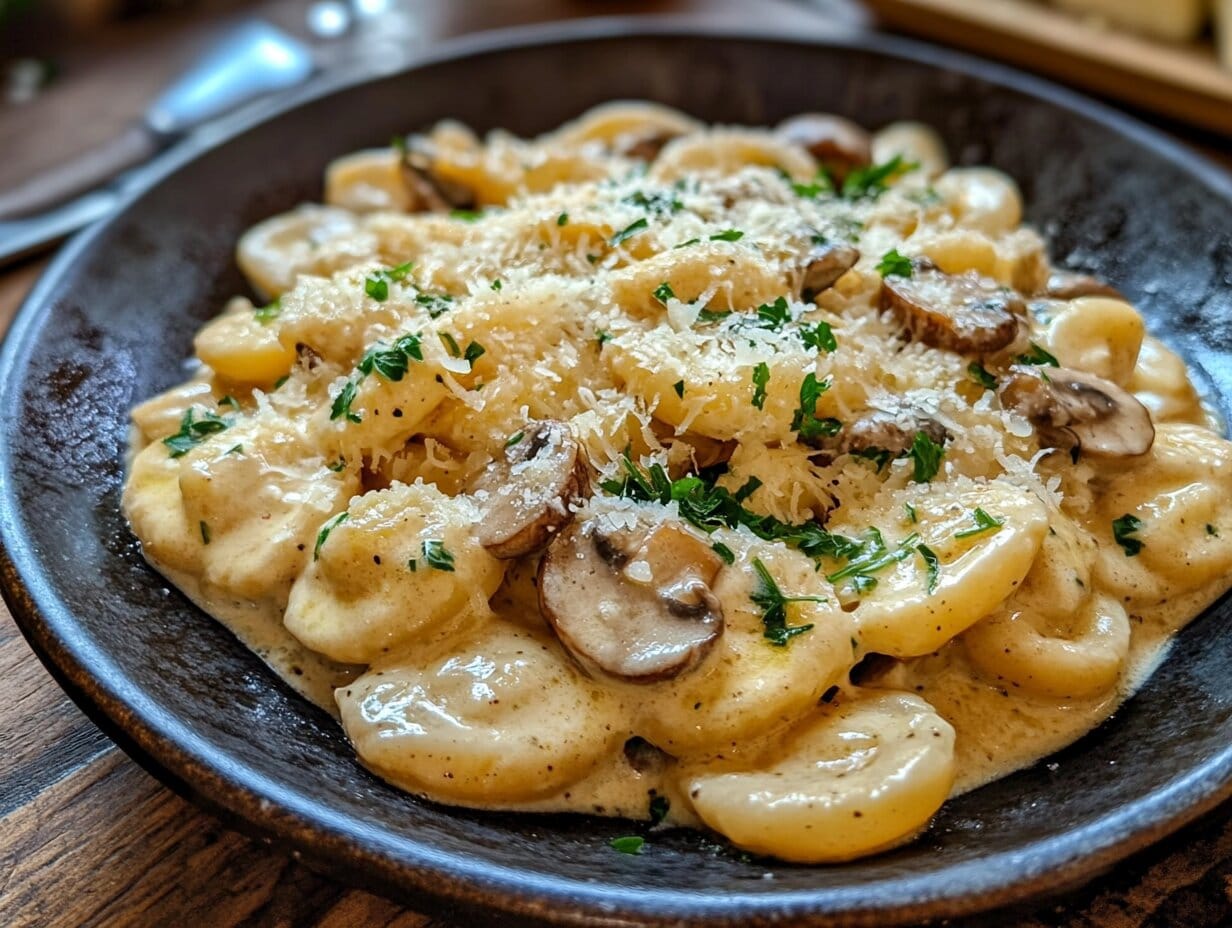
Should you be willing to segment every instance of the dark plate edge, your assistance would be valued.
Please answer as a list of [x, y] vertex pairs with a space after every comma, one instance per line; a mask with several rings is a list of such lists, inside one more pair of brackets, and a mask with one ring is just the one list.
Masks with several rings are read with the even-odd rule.
[[[38, 554], [24, 544], [8, 479], [0, 497], [0, 590], [26, 640], [77, 704], [143, 766], [241, 830], [270, 842], [277, 838], [325, 869], [405, 895], [408, 884], [416, 888], [416, 899], [490, 907], [514, 914], [569, 924], [618, 925], [649, 923], [740, 925], [803, 918], [813, 925], [868, 925], [974, 913], [1075, 885], [1194, 820], [1232, 795], [1232, 747], [1139, 804], [1123, 833], [1105, 834], [1082, 854], [1063, 852], [1097, 826], [1034, 846], [1031, 858], [1055, 856], [1024, 879], [1001, 871], [952, 889], [962, 881], [914, 894], [913, 901], [869, 906], [867, 891], [826, 903], [807, 891], [773, 896], [731, 895], [715, 902], [686, 897], [672, 904], [631, 892], [605, 892], [587, 884], [562, 884], [508, 871], [480, 872], [427, 850], [413, 866], [396, 866], [328, 815], [310, 815], [266, 782], [255, 784], [229, 778], [209, 764], [210, 751], [192, 752], [194, 739], [158, 711], [89, 667], [93, 656], [70, 636], [58, 635], [37, 606], [41, 598], [53, 599], [37, 577], [23, 581], [16, 564], [37, 565]], [[1009, 86], [1106, 125], [1182, 168], [1223, 197], [1232, 199], [1232, 177], [1199, 155], [1133, 118], [1074, 92], [1004, 66], [908, 40], [863, 33], [824, 33], [802, 37], [771, 29], [708, 25], [693, 17], [635, 17], [522, 27], [452, 40], [408, 63], [402, 71], [443, 60], [507, 48], [633, 36], [686, 34], [868, 49]], [[262, 121], [298, 105], [395, 72], [343, 75], [270, 106], [248, 112], [143, 169], [116, 215], [186, 163]], [[25, 359], [40, 305], [47, 301], [57, 279], [115, 218], [78, 234], [54, 259], [23, 304], [0, 347], [0, 403], [6, 428], [15, 421], [12, 371]], [[0, 473], [10, 473], [8, 444], [0, 436]]]

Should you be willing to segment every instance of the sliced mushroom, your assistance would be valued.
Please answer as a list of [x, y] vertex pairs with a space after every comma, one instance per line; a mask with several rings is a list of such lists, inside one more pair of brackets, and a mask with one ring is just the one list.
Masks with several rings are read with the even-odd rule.
[[565, 424], [555, 420], [543, 420], [528, 424], [516, 441], [506, 446], [502, 457], [493, 462], [478, 479], [474, 491], [483, 498], [484, 517], [477, 530], [478, 540], [493, 556], [506, 559], [522, 556], [543, 548], [560, 529], [573, 519], [571, 504], [588, 494], [589, 474], [584, 452]]
[[1043, 295], [1056, 299], [1069, 300], [1087, 296], [1104, 296], [1124, 300], [1124, 296], [1113, 286], [1091, 275], [1060, 269], [1054, 269], [1049, 276]]
[[826, 243], [814, 246], [807, 256], [802, 271], [798, 291], [803, 298], [809, 299], [832, 286], [849, 270], [857, 263], [860, 257], [860, 251], [852, 245], [840, 243]]
[[1041, 441], [1050, 446], [1071, 449], [1075, 455], [1080, 451], [1099, 456], [1114, 457], [1138, 456], [1147, 452], [1153, 444], [1155, 432], [1148, 410], [1138, 399], [1112, 382], [1086, 372], [1063, 368], [1042, 368], [1014, 364], [1003, 379], [998, 392], [1003, 406], [1024, 416], [1035, 426]]
[[666, 130], [659, 130], [642, 135], [629, 137], [619, 148], [619, 153], [629, 158], [650, 162], [654, 161], [665, 146], [681, 134]]
[[434, 172], [434, 159], [426, 142], [421, 138], [411, 138], [401, 160], [401, 173], [410, 195], [409, 212], [445, 212], [455, 209], [468, 209], [475, 205], [474, 193], [460, 184], [442, 179]]
[[854, 169], [870, 164], [872, 159], [870, 134], [851, 121], [832, 114], [806, 113], [788, 119], [778, 126], [777, 133], [784, 141], [804, 148], [840, 182]]
[[710, 587], [724, 563], [707, 544], [681, 527], [665, 523], [648, 532], [603, 532], [593, 520], [566, 528], [549, 547], [540, 567], [538, 586], [541, 610], [567, 651], [588, 672], [600, 672], [635, 682], [652, 682], [676, 676], [696, 667], [724, 632], [723, 612]]
[[903, 454], [911, 450], [917, 433], [922, 432], [936, 444], [944, 444], [950, 437], [948, 430], [940, 423], [929, 417], [911, 410], [894, 413], [877, 410], [872, 410], [845, 424], [840, 434], [838, 451], [842, 453], [882, 450], [895, 455]]
[[973, 271], [955, 275], [947, 274], [928, 263], [916, 261], [912, 277], [889, 276], [883, 279], [880, 297], [881, 308], [893, 311], [912, 337], [928, 345], [965, 354], [989, 354], [1002, 349], [1013, 342], [1019, 331], [1019, 317], [1026, 313], [1025, 305], [1018, 294]]

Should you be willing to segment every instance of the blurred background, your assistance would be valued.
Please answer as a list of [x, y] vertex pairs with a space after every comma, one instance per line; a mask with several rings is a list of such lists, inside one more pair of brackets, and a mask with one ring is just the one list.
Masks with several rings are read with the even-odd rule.
[[[397, 69], [445, 38], [469, 32], [555, 19], [637, 13], [681, 14], [803, 30], [884, 29], [959, 47], [1058, 79], [1138, 112], [1218, 158], [1227, 158], [1232, 131], [1232, 0], [640, 0], [84, 0], [0, 0], [0, 257], [0, 268], [44, 251], [55, 240], [113, 208], [126, 173], [186, 138], [217, 130], [217, 121], [239, 110], [271, 105], [271, 94], [297, 92], [315, 83]], [[109, 195], [83, 196], [102, 185]]]

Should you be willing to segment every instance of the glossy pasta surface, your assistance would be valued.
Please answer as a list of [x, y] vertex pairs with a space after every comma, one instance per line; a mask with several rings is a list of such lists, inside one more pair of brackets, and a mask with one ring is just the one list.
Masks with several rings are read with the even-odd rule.
[[1162, 658], [1170, 635], [1227, 588], [1232, 559], [1232, 448], [1200, 402], [1181, 359], [1146, 332], [1139, 312], [1107, 283], [1054, 270], [1012, 179], [990, 167], [950, 167], [941, 138], [910, 122], [870, 132], [836, 117], [808, 114], [773, 128], [709, 126], [651, 103], [606, 104], [535, 140], [445, 123], [392, 147], [341, 157], [325, 177], [324, 201], [261, 222], [238, 242], [237, 258], [260, 300], [238, 297], [196, 335], [193, 378], [133, 410], [133, 450], [123, 506], [148, 560], [340, 721], [364, 765], [401, 788], [445, 802], [487, 808], [592, 812], [713, 830], [748, 851], [811, 864], [849, 860], [912, 840], [948, 797], [1042, 758], [1105, 719]]

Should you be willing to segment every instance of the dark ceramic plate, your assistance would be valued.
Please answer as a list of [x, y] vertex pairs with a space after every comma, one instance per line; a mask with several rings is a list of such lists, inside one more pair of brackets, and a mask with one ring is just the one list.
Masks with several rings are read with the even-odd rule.
[[47, 272], [16, 321], [0, 355], [0, 532], [4, 594], [29, 641], [69, 692], [118, 742], [175, 786], [237, 826], [291, 847], [329, 873], [427, 907], [480, 907], [567, 923], [752, 925], [796, 917], [815, 925], [869, 924], [975, 911], [1079, 882], [1201, 813], [1232, 793], [1232, 632], [1226, 599], [1181, 634], [1166, 664], [1114, 719], [1056, 758], [949, 803], [923, 838], [899, 850], [843, 866], [810, 868], [746, 859], [691, 832], [655, 835], [640, 858], [613, 853], [607, 842], [634, 825], [582, 817], [482, 814], [441, 807], [396, 792], [363, 770], [329, 718], [292, 694], [262, 664], [146, 567], [117, 509], [128, 408], [179, 380], [194, 330], [244, 285], [231, 258], [234, 240], [255, 221], [319, 195], [321, 172], [330, 158], [451, 115], [478, 127], [537, 133], [613, 96], [657, 98], [710, 120], [764, 124], [810, 108], [837, 111], [872, 126], [908, 116], [938, 126], [961, 162], [991, 163], [1019, 178], [1033, 220], [1050, 236], [1057, 259], [1110, 278], [1144, 308], [1151, 328], [1188, 356], [1212, 402], [1223, 409], [1232, 384], [1232, 182], [1157, 134], [1105, 108], [1028, 77], [940, 50], [877, 37], [819, 41], [739, 37], [661, 25], [606, 22], [481, 38], [447, 48], [413, 70], [321, 95], [156, 170], [119, 216], [74, 241]]

